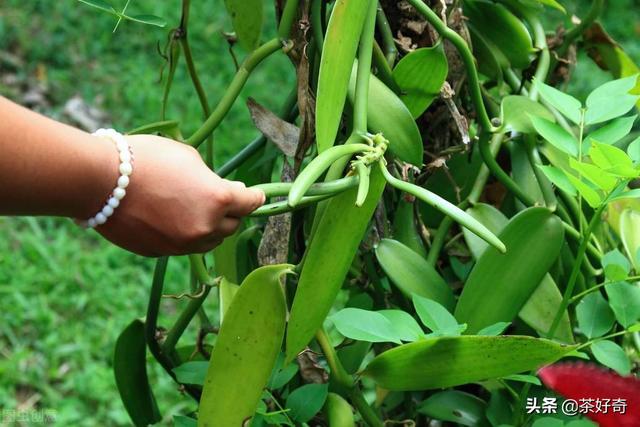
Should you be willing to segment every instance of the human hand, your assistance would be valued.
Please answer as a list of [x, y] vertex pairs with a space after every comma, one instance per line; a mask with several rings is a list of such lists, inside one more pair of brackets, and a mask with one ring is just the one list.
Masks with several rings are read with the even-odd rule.
[[[105, 224], [99, 226], [95, 229], [110, 241], [130, 251], [147, 256], [174, 255], [205, 252], [220, 244], [225, 237], [234, 233], [240, 222], [240, 218], [248, 214], [263, 204], [266, 196], [260, 191], [246, 188], [243, 183], [220, 178], [207, 167], [195, 149], [169, 139], [151, 135], [133, 135], [127, 137], [134, 155], [134, 169], [126, 196], [113, 215]], [[117, 160], [114, 153], [114, 165], [110, 165], [113, 171], [117, 171]]]

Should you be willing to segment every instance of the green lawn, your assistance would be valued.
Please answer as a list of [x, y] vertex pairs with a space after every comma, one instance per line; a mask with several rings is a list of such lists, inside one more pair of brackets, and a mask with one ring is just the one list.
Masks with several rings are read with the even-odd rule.
[[[130, 254], [107, 243], [94, 233], [79, 229], [69, 221], [60, 219], [0, 218], [0, 408], [47, 408], [57, 411], [57, 424], [67, 426], [128, 425], [128, 418], [118, 398], [111, 368], [111, 355], [116, 335], [134, 318], [144, 315], [153, 261]], [[124, 130], [157, 120], [159, 116], [162, 87], [159, 78], [163, 60], [155, 48], [166, 41], [167, 30], [126, 22], [113, 34], [114, 18], [75, 1], [3, 0], [0, 4], [0, 51], [10, 52], [23, 60], [25, 65], [16, 69], [0, 61], [0, 77], [12, 74], [24, 85], [34, 81], [47, 85], [51, 107], [45, 112], [59, 118], [65, 101], [75, 94], [109, 112], [115, 128]], [[218, 165], [257, 135], [244, 102], [250, 95], [269, 108], [277, 109], [295, 81], [290, 64], [283, 54], [268, 59], [251, 78], [226, 120], [216, 133]], [[212, 105], [216, 103], [235, 71], [222, 32], [231, 28], [221, 0], [193, 0], [190, 38], [203, 83]], [[640, 45], [635, 40], [638, 36], [637, 2], [632, 0], [609, 1], [604, 19], [611, 34], [619, 39], [636, 60], [640, 59]], [[185, 136], [194, 131], [202, 119], [200, 107], [182, 62], [174, 82], [168, 117], [180, 120]], [[132, 0], [129, 9], [131, 13], [152, 13], [162, 16], [174, 27], [179, 19], [180, 1]], [[165, 415], [194, 408], [184, 408], [172, 383], [154, 365], [153, 382]], [[584, 94], [608, 76], [586, 60], [581, 60], [571, 89]], [[167, 292], [179, 293], [189, 288], [185, 259], [172, 260], [167, 281]], [[274, 33], [272, 2], [266, 2], [269, 13], [265, 22], [265, 37]], [[19, 97], [0, 81], [0, 94]], [[240, 58], [245, 53], [238, 47], [236, 51]], [[172, 299], [164, 312], [171, 312]], [[119, 0], [112, 2], [121, 6], [126, 2]]]

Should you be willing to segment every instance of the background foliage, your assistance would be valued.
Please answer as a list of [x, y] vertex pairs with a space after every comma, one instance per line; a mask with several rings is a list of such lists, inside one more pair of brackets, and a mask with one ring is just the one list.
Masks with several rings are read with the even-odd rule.
[[[111, 354], [116, 336], [131, 319], [132, 313], [143, 313], [149, 286], [152, 264], [101, 241], [95, 234], [83, 232], [65, 220], [24, 218], [20, 219], [0, 218], [0, 408], [26, 409], [33, 407], [56, 409], [59, 425], [128, 425], [128, 419], [115, 390], [111, 362]], [[63, 106], [73, 94], [111, 114], [110, 121], [116, 129], [128, 129], [159, 117], [161, 90], [159, 78], [164, 61], [155, 47], [166, 42], [166, 29], [125, 23], [112, 35], [113, 18], [71, 1], [3, 0], [0, 4], [0, 94], [25, 104], [25, 94], [40, 93], [35, 108], [64, 121]], [[232, 30], [221, 0], [197, 0], [193, 2], [190, 38], [202, 80], [212, 104], [234, 74], [235, 68], [222, 32]], [[279, 101], [290, 86], [294, 76], [284, 55], [268, 59], [252, 77], [216, 135], [220, 155], [216, 164], [257, 135], [243, 101], [251, 96], [266, 107], [277, 110]], [[609, 1], [602, 19], [607, 29], [637, 62], [640, 57], [640, 20], [637, 13], [630, 13], [640, 7], [638, 0]], [[201, 120], [201, 112], [184, 67], [178, 67], [168, 117], [180, 117], [186, 134], [191, 134]], [[580, 58], [568, 91], [583, 99], [590, 90], [608, 78], [589, 61]], [[163, 16], [173, 27], [179, 18], [179, 1], [134, 0], [130, 10]], [[167, 292], [177, 292], [186, 287], [186, 262], [177, 259], [171, 263], [167, 280]], [[168, 394], [174, 387], [163, 374], [152, 379], [167, 416], [184, 408], [173, 406]], [[570, 12], [583, 15], [588, 2], [564, 2]], [[264, 21], [273, 23], [271, 2], [265, 2], [269, 15]], [[170, 313], [173, 302], [169, 301], [162, 313]], [[557, 12], [547, 12], [556, 22], [560, 19]], [[241, 48], [235, 47], [240, 58], [244, 53]], [[265, 32], [272, 34], [276, 29], [267, 27]]]

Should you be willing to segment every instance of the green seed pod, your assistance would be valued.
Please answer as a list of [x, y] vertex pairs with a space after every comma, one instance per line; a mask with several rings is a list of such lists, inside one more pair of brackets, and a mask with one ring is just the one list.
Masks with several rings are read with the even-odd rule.
[[355, 162], [354, 164], [358, 175], [359, 180], [359, 184], [355, 203], [357, 207], [361, 207], [364, 203], [366, 199], [369, 189], [369, 182], [370, 168], [361, 162]]
[[355, 424], [352, 409], [348, 402], [339, 395], [334, 393], [329, 393], [325, 402], [324, 410], [329, 426], [330, 427], [355, 427]]

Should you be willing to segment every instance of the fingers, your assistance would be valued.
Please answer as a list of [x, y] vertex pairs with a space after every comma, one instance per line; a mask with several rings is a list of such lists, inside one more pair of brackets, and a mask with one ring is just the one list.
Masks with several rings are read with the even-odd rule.
[[240, 217], [245, 216], [264, 204], [265, 200], [265, 196], [263, 192], [259, 190], [251, 189], [247, 188], [244, 183], [236, 181], [227, 181], [227, 183], [231, 193], [231, 199], [227, 209], [227, 215], [235, 217]]
[[216, 230], [215, 237], [226, 237], [232, 235], [237, 229], [240, 223], [240, 219], [233, 217], [225, 217], [217, 224]]

